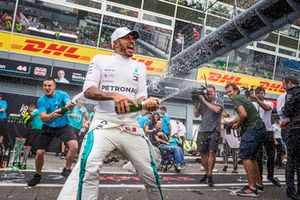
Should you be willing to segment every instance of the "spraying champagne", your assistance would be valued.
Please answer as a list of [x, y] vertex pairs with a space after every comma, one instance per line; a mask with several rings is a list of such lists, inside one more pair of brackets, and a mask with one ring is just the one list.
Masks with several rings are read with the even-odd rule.
[[[70, 103], [72, 106], [76, 105], [79, 99], [83, 97], [84, 97], [84, 96], [83, 92], [78, 93], [80, 94], [75, 95], [72, 99]], [[62, 107], [59, 113], [59, 114], [63, 115], [70, 109], [66, 106], [65, 106], [63, 107]]]

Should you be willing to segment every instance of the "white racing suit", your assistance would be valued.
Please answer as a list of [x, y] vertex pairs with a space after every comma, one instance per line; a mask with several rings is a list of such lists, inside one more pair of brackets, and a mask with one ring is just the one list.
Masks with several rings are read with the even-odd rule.
[[125, 154], [135, 167], [139, 176], [140, 176], [144, 183], [149, 199], [154, 200], [163, 199], [160, 186], [160, 179], [149, 147], [143, 135], [144, 133], [142, 129], [138, 127], [136, 120], [134, 117], [129, 118], [122, 115], [112, 115], [114, 116], [96, 113], [92, 122], [89, 132], [87, 133], [83, 142], [80, 154], [79, 159], [72, 172], [65, 183], [58, 197], [58, 200], [94, 200], [98, 199], [98, 192], [100, 171], [104, 161], [111, 151], [117, 148]]

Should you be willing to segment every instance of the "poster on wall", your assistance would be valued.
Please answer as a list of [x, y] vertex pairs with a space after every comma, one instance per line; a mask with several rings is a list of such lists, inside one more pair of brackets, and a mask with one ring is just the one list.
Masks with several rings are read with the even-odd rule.
[[59, 67], [53, 67], [52, 77], [54, 78], [57, 83], [72, 84], [79, 85], [83, 85], [85, 78], [87, 72], [82, 70], [71, 69]]
[[0, 59], [0, 74], [3, 75], [15, 77], [26, 78], [41, 80], [42, 80], [46, 77], [49, 77], [51, 72], [51, 66], [38, 64], [31, 63], [5, 59]]

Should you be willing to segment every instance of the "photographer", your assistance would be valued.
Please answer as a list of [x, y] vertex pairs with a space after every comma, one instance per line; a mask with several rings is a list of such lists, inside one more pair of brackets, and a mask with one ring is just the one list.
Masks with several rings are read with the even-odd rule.
[[[295, 76], [290, 75], [282, 79], [283, 85], [287, 92], [286, 96], [285, 103], [283, 110], [283, 114], [290, 119], [290, 121], [286, 129], [287, 133], [286, 137], [287, 153], [286, 174], [287, 196], [290, 199], [300, 199], [300, 158], [299, 154], [300, 150], [300, 133], [299, 135], [300, 129], [300, 91], [299, 82]], [[297, 194], [295, 188], [295, 184], [294, 179], [295, 169], [297, 173]]]
[[194, 106], [194, 113], [195, 117], [199, 117], [201, 114], [201, 122], [197, 138], [198, 148], [200, 152], [203, 166], [204, 166], [206, 173], [200, 180], [200, 183], [207, 182], [210, 187], [214, 186], [212, 178], [212, 171], [214, 168], [216, 157], [216, 153], [218, 145], [218, 140], [220, 136], [220, 129], [221, 115], [224, 106], [224, 102], [220, 98], [216, 97], [216, 93], [214, 85], [208, 85], [206, 89], [207, 91], [207, 95], [204, 89], [197, 95], [195, 93], [192, 97]]
[[239, 156], [242, 159], [245, 170], [247, 174], [248, 181], [248, 185], [244, 187], [235, 194], [240, 196], [253, 197], [259, 196], [257, 194], [258, 189], [263, 190], [262, 181], [260, 177], [258, 165], [256, 160], [256, 156], [261, 145], [266, 135], [266, 131], [265, 126], [256, 109], [252, 102], [244, 96], [240, 94], [240, 90], [235, 84], [231, 83], [225, 86], [225, 90], [228, 96], [232, 100], [233, 106], [238, 115], [235, 119], [230, 122], [232, 124], [232, 128], [235, 129], [241, 128], [241, 138]]

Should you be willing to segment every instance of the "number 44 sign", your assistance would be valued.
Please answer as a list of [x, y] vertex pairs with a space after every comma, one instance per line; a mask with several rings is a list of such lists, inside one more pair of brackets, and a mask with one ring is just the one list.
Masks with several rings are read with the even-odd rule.
[[27, 72], [28, 70], [28, 66], [23, 65], [19, 65], [19, 67], [18, 65], [16, 69], [19, 71], [23, 72]]

